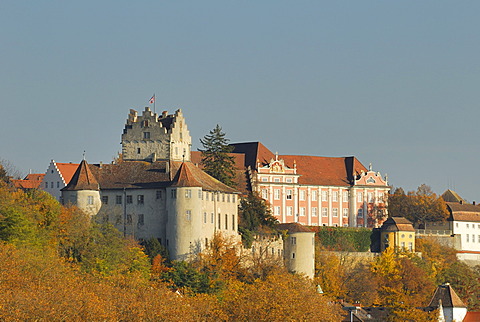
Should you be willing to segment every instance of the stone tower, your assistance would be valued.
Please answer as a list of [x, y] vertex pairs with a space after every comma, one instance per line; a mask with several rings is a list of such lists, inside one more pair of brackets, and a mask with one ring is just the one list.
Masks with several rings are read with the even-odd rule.
[[190, 161], [191, 151], [191, 138], [181, 109], [170, 115], [165, 110], [159, 117], [157, 113], [153, 113], [147, 106], [140, 117], [135, 110], [131, 109], [122, 135], [122, 149], [123, 159], [127, 161], [153, 161], [160, 160], [183, 161]]

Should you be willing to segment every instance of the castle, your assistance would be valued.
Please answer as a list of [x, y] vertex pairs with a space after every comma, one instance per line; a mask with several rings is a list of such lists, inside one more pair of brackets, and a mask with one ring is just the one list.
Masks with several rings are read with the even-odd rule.
[[185, 260], [191, 255], [205, 248], [216, 232], [239, 239], [237, 223], [238, 219], [238, 192], [210, 176], [190, 162], [191, 138], [181, 110], [170, 115], [165, 111], [159, 116], [147, 107], [140, 116], [135, 110], [130, 111], [122, 136], [122, 152], [123, 160], [110, 164], [88, 164], [84, 159], [79, 165], [68, 185], [62, 189], [62, 202], [76, 205], [85, 212], [109, 222], [125, 234], [140, 239], [156, 238], [167, 248], [172, 259]]

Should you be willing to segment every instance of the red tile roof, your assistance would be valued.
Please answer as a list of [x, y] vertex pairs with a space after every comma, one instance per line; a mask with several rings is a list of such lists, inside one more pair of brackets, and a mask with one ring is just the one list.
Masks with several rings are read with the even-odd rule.
[[[324, 185], [347, 186], [353, 184], [354, 177], [360, 174], [362, 170], [366, 172], [368, 170], [354, 157], [326, 157], [314, 156], [292, 155], [279, 155], [278, 159], [283, 159], [289, 168], [293, 168], [296, 162], [297, 172], [300, 176], [298, 183], [308, 185]], [[275, 158], [274, 154], [259, 142], [250, 142], [246, 143], [239, 143], [231, 144], [234, 148], [233, 153], [245, 154], [245, 168], [249, 166], [255, 171], [257, 168], [257, 161], [263, 166], [269, 164], [271, 160]]]
[[403, 217], [389, 217], [383, 224], [381, 228], [381, 230], [386, 231], [415, 231], [414, 227], [410, 221]]
[[467, 312], [466, 316], [464, 317], [463, 322], [479, 322], [480, 320], [480, 312]]
[[201, 187], [205, 190], [214, 191], [221, 191], [231, 193], [237, 192], [236, 190], [225, 185], [219, 181], [204, 172], [190, 162], [182, 162], [180, 167], [175, 176], [170, 186], [177, 187]]
[[57, 163], [58, 162], [55, 163], [62, 176], [67, 184], [68, 184], [73, 176], [79, 165], [80, 164], [72, 163]]
[[15, 187], [19, 189], [35, 189], [39, 188], [40, 185], [45, 174], [29, 174], [23, 179], [24, 180], [16, 179], [11, 180], [11, 181], [14, 186]]

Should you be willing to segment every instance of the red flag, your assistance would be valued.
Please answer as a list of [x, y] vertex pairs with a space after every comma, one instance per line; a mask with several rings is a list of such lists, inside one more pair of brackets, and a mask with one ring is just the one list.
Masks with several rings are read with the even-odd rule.
[[155, 95], [153, 95], [149, 101], [150, 104], [153, 104], [155, 101]]

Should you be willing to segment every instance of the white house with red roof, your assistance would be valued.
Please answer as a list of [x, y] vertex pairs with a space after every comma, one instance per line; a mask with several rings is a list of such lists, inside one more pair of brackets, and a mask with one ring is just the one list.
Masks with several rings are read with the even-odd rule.
[[233, 154], [243, 155], [246, 185], [248, 189], [259, 193], [261, 197], [270, 203], [272, 212], [281, 223], [298, 222], [305, 225], [322, 226], [378, 227], [386, 216], [386, 200], [390, 188], [386, 177], [382, 177], [380, 173], [373, 171], [371, 165], [368, 170], [356, 157], [329, 157], [294, 155], [282, 155], [274, 154], [259, 142], [230, 144], [234, 147]]
[[52, 195], [59, 201], [61, 201], [61, 189], [65, 187], [70, 181], [73, 176], [79, 165], [78, 163], [59, 163], [52, 159], [46, 171], [39, 188], [47, 192], [48, 192]]

